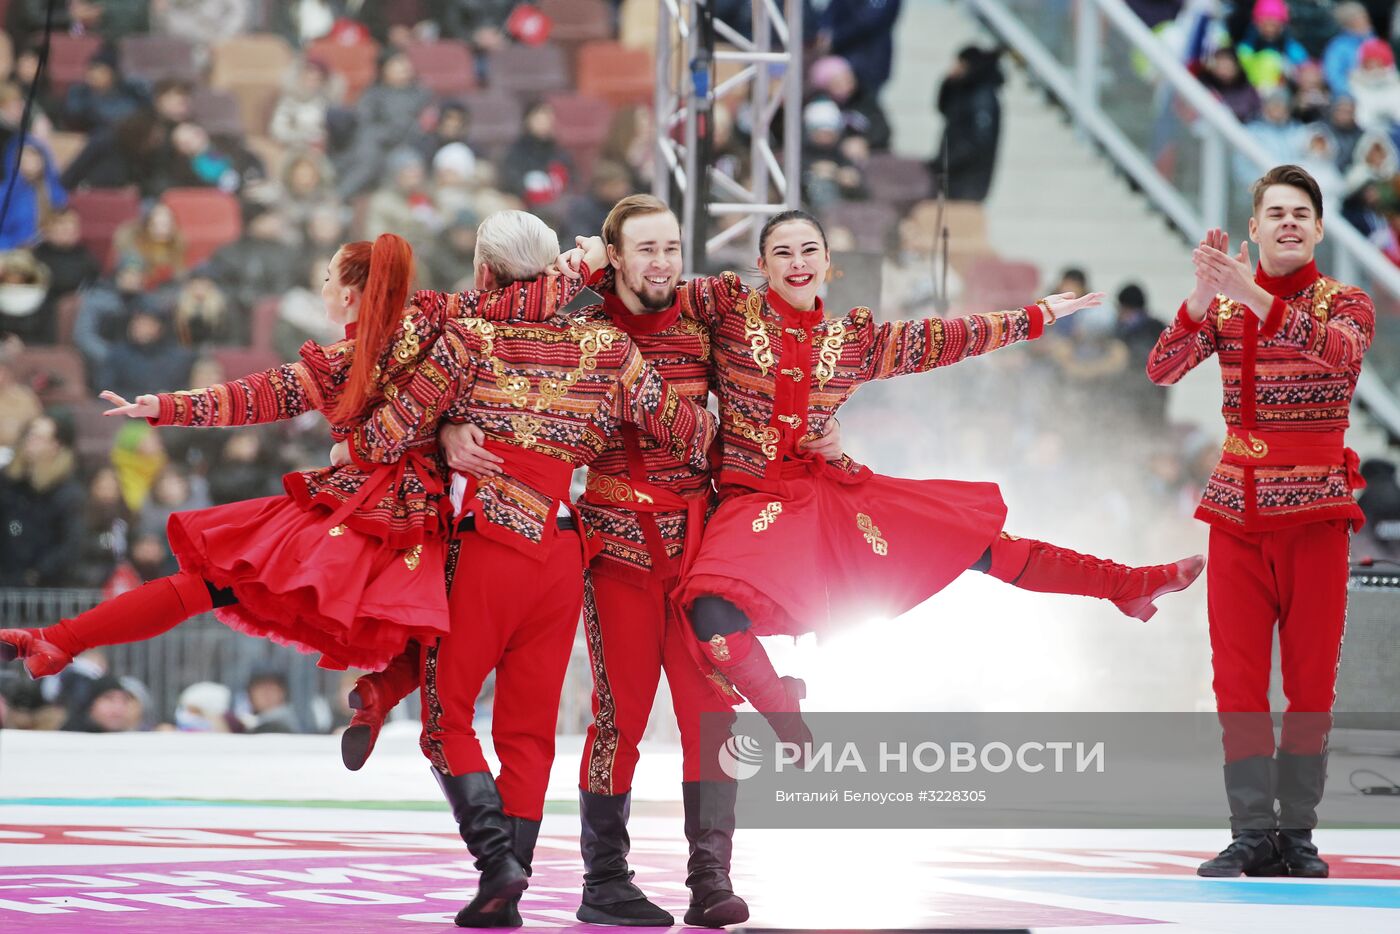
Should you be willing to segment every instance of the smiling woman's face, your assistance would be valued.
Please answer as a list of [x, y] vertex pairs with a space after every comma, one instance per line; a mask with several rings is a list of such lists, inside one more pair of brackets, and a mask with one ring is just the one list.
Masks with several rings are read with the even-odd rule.
[[804, 220], [795, 220], [780, 224], [770, 231], [758, 264], [760, 270], [766, 277], [770, 288], [796, 310], [810, 310], [815, 307], [817, 292], [825, 280], [830, 263], [830, 256], [822, 234], [812, 223]]

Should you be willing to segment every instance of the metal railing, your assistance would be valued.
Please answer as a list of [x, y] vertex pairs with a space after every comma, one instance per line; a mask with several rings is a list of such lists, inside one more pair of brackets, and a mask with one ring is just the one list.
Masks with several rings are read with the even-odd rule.
[[[961, 0], [979, 19], [1023, 60], [1031, 73], [1065, 108], [1081, 132], [1095, 140], [1190, 243], [1212, 227], [1224, 227], [1240, 240], [1250, 211], [1248, 183], [1275, 163], [1266, 150], [1240, 123], [1231, 111], [1199, 82], [1122, 0]], [[1327, 243], [1331, 246], [1329, 274], [1367, 289], [1378, 302], [1377, 337], [1358, 385], [1356, 399], [1394, 440], [1400, 440], [1400, 407], [1390, 387], [1400, 385], [1400, 315], [1385, 312], [1400, 306], [1400, 270], [1337, 211], [1337, 205], [1327, 204]]]
[[[168, 632], [146, 641], [102, 647], [111, 674], [136, 677], [147, 687], [152, 705], [147, 718], [155, 722], [171, 722], [181, 691], [199, 681], [214, 681], [239, 691], [255, 671], [272, 670], [287, 677], [291, 704], [305, 730], [324, 729], [324, 718], [342, 693], [342, 673], [316, 667], [316, 657], [261, 639], [243, 635], [219, 623], [211, 613], [186, 620]], [[0, 618], [6, 627], [41, 627], [72, 617], [96, 605], [103, 598], [100, 590], [64, 588], [0, 588]], [[562, 733], [583, 733], [591, 720], [591, 673], [586, 647], [580, 637], [574, 645], [562, 697], [558, 726]], [[675, 737], [675, 720], [668, 715], [657, 717], [649, 736]], [[402, 701], [395, 715], [417, 720], [420, 708], [416, 691]], [[489, 707], [489, 698], [478, 707]]]

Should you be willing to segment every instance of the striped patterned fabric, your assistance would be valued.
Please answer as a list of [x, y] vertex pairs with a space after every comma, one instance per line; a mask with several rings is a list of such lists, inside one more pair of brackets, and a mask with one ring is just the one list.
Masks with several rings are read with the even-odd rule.
[[[1211, 355], [1219, 356], [1223, 386], [1223, 416], [1228, 428], [1336, 434], [1348, 428], [1350, 406], [1364, 355], [1374, 335], [1374, 309], [1364, 290], [1321, 276], [1312, 264], [1276, 282], [1259, 281], [1277, 298], [1263, 323], [1246, 307], [1217, 295], [1202, 322], [1191, 321], [1183, 303], [1173, 324], [1163, 332], [1146, 365], [1153, 383], [1170, 386]], [[1243, 466], [1221, 460], [1209, 479], [1195, 517], [1217, 527], [1254, 532], [1331, 519], [1348, 519], [1359, 525], [1362, 516], [1352, 494], [1355, 479], [1345, 463]], [[1256, 498], [1246, 520], [1245, 471], [1252, 471]]]

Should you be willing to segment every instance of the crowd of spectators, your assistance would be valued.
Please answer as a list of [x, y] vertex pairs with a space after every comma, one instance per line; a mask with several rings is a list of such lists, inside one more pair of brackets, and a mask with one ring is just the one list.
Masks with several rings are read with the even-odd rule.
[[[1228, 3], [1173, 0], [1139, 0], [1132, 4], [1147, 21], [1179, 48], [1192, 71], [1239, 119], [1273, 162], [1301, 164], [1316, 177], [1331, 207], [1365, 234], [1395, 263], [1400, 264], [1400, 162], [1396, 162], [1400, 135], [1400, 74], [1396, 67], [1396, 49], [1400, 41], [1400, 5], [1387, 0], [1368, 2], [1323, 2], [1319, 0], [1240, 0]], [[1257, 175], [1251, 163], [1241, 157], [1235, 166], [1238, 179], [1244, 186]]]
[[[170, 512], [278, 493], [285, 471], [323, 465], [329, 441], [319, 415], [256, 429], [171, 431], [102, 418], [97, 388], [125, 394], [206, 386], [293, 357], [303, 340], [334, 341], [319, 298], [327, 264], [339, 243], [392, 229], [414, 243], [420, 287], [456, 289], [469, 282], [477, 222], [503, 206], [541, 213], [570, 245], [575, 233], [594, 233], [618, 196], [652, 187], [655, 137], [650, 84], [618, 96], [583, 90], [586, 46], [549, 40], [551, 10], [602, 7], [610, 38], [655, 35], [653, 1], [408, 0], [404, 2], [209, 0], [60, 3], [63, 35], [95, 38], [89, 56], [62, 88], [52, 72], [35, 81], [44, 2], [13, 0], [5, 23], [14, 56], [0, 58], [0, 166], [20, 169], [0, 234], [0, 587], [83, 587], [115, 592], [175, 570], [164, 534]], [[918, 380], [899, 380], [856, 398], [857, 441], [878, 440], [851, 453], [890, 474], [1006, 480], [1031, 522], [1066, 539], [1111, 528], [1124, 539], [1159, 525], [1183, 535], [1219, 442], [1166, 424], [1165, 395], [1141, 375], [1166, 308], [1152, 306], [1140, 287], [1125, 282], [1102, 315], [1087, 314], [1035, 345]], [[887, 318], [928, 314], [940, 296], [935, 191], [969, 204], [986, 198], [1000, 128], [998, 51], [967, 47], [928, 95], [948, 126], [928, 163], [891, 156], [891, 120], [878, 101], [889, 67], [899, 0], [829, 0], [808, 9], [801, 186], [805, 203], [827, 220], [832, 248], [883, 257], [879, 310]], [[1202, 43], [1202, 74], [1216, 75], [1223, 93], [1288, 128], [1324, 116], [1338, 174], [1367, 191], [1357, 203], [1382, 215], [1398, 162], [1390, 132], [1342, 131], [1349, 101], [1309, 72], [1309, 61], [1332, 62], [1310, 33], [1276, 31], [1265, 13], [1288, 7], [1260, 0], [1255, 14], [1212, 21], [1239, 32], [1232, 53]], [[210, 103], [219, 48], [252, 35], [276, 37], [288, 56], [277, 87], [233, 122]], [[155, 711], [128, 678], [100, 708], [143, 708], [135, 723], [258, 729], [248, 689], [201, 687], [187, 712]], [[752, 117], [736, 96], [713, 111], [709, 164], [740, 182], [748, 179]], [[554, 48], [568, 65], [556, 91], [515, 92], [491, 64], [513, 50]], [[184, 74], [134, 74], [126, 42], [151, 36], [182, 40], [191, 52]], [[470, 88], [457, 93], [419, 69], [423, 48], [450, 45], [471, 59]], [[179, 201], [192, 190], [231, 204], [235, 220], [214, 243]], [[92, 722], [87, 692], [27, 705], [41, 724]], [[960, 264], [950, 276], [954, 312], [973, 308], [972, 268]], [[907, 430], [931, 392], [947, 400], [936, 432]], [[588, 104], [607, 125], [580, 142], [574, 110]], [[746, 31], [748, 1], [716, 2], [716, 14]], [[31, 89], [37, 112], [23, 153], [16, 128]], [[96, 206], [121, 193], [132, 201], [120, 225]], [[1048, 291], [1088, 290], [1084, 275], [1069, 269]], [[367, 50], [368, 71], [345, 66], [347, 50]], [[1378, 96], [1352, 115], [1387, 113]], [[517, 119], [500, 132], [502, 100]], [[1073, 503], [1103, 503], [1091, 516]], [[1356, 40], [1356, 66], [1370, 51]], [[1294, 93], [1279, 111], [1277, 90]]]

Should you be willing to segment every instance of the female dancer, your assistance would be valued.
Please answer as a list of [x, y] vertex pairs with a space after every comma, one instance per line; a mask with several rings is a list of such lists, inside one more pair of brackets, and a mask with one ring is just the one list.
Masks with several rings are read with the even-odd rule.
[[[1146, 620], [1155, 612], [1155, 598], [1189, 586], [1205, 565], [1201, 555], [1154, 567], [1131, 568], [1002, 531], [1007, 511], [996, 484], [888, 478], [844, 458], [835, 464], [802, 452], [800, 443], [819, 434], [840, 405], [865, 381], [921, 372], [1036, 337], [1058, 317], [1098, 304], [1103, 295], [1054, 295], [1022, 309], [956, 318], [875, 323], [869, 309], [858, 308], [839, 318], [827, 318], [816, 294], [831, 264], [823, 230], [816, 219], [798, 210], [771, 217], [761, 232], [759, 265], [768, 286], [751, 292], [733, 275], [691, 282], [692, 298], [712, 329], [723, 438], [720, 505], [708, 523], [698, 555], [674, 596], [697, 635], [691, 648], [704, 669], [715, 665], [786, 740], [800, 743], [808, 736], [798, 714], [802, 683], [778, 676], [755, 636], [820, 631], [874, 614], [895, 616], [914, 608], [970, 567], [1027, 590], [1109, 598], [1124, 614]], [[773, 558], [787, 553], [812, 556], [800, 566]]]
[[[58, 673], [79, 653], [95, 646], [148, 639], [212, 607], [221, 621], [242, 632], [321, 654], [323, 667], [381, 669], [413, 640], [432, 640], [448, 631], [444, 577], [446, 509], [441, 472], [432, 435], [419, 439], [395, 466], [358, 464], [287, 474], [282, 495], [173, 514], [168, 525], [169, 540], [182, 570], [107, 601], [78, 616], [41, 629], [0, 629], [0, 659], [21, 656], [34, 677]], [[320, 409], [338, 442], [412, 376], [412, 366], [440, 332], [444, 316], [504, 313], [521, 305], [563, 308], [581, 285], [564, 277], [541, 279], [489, 293], [467, 292], [447, 299], [421, 292], [405, 310], [414, 259], [407, 241], [387, 233], [372, 242], [345, 244], [331, 260], [322, 294], [328, 318], [345, 327], [345, 339], [326, 347], [307, 341], [297, 362], [200, 391], [141, 395], [132, 403], [108, 391], [101, 396], [114, 405], [107, 415], [146, 418], [156, 425], [237, 426], [269, 422]]]

